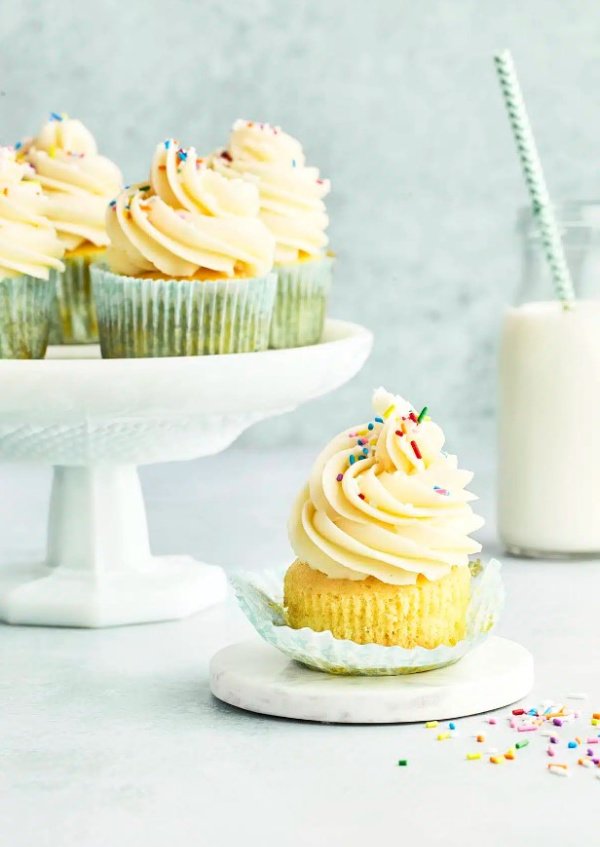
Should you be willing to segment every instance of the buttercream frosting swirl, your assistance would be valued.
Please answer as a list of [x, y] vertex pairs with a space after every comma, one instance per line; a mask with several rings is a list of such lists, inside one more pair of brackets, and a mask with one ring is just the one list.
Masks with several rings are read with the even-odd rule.
[[108, 254], [109, 265], [115, 272], [130, 275], [160, 274], [175, 278], [222, 276], [262, 276], [271, 270], [273, 262], [274, 240], [265, 225], [258, 219], [259, 199], [256, 187], [240, 179], [229, 180], [208, 167], [206, 160], [198, 156], [194, 148], [182, 148], [170, 138], [157, 147], [151, 166], [150, 183], [133, 186], [122, 192], [107, 213], [107, 228], [111, 243]]
[[375, 419], [339, 434], [319, 456], [311, 472], [309, 484], [301, 492], [293, 508], [289, 523], [290, 542], [299, 559], [332, 578], [359, 580], [372, 576], [386, 583], [402, 585], [415, 583], [420, 574], [432, 581], [446, 575], [452, 566], [467, 566], [469, 555], [480, 551], [482, 547], [468, 536], [484, 523], [467, 504], [476, 497], [466, 490], [473, 474], [458, 468], [457, 457], [443, 452], [444, 436], [441, 428], [426, 417], [420, 421], [408, 402], [379, 389], [374, 396]]
[[220, 173], [233, 178], [240, 176], [258, 187], [260, 194], [260, 217], [276, 238], [275, 261], [283, 263], [322, 255], [328, 243], [326, 231], [329, 222], [323, 199], [330, 191], [330, 181], [321, 178], [317, 168], [307, 166], [301, 143], [276, 126], [239, 119], [233, 127], [227, 148], [216, 152], [210, 159], [211, 166]]
[[0, 278], [23, 274], [48, 280], [50, 269], [63, 270], [64, 266], [60, 260], [65, 251], [52, 224], [44, 217], [42, 190], [38, 182], [33, 180], [33, 170], [28, 164], [18, 161], [14, 149], [3, 147], [0, 151]]
[[43, 126], [37, 136], [24, 142], [21, 153], [34, 169], [45, 194], [45, 214], [55, 226], [62, 241], [68, 251], [87, 246], [106, 247], [108, 243], [105, 221], [106, 206], [122, 187], [122, 177], [119, 168], [110, 160], [98, 154], [97, 146], [93, 136], [79, 120], [70, 119], [65, 116], [56, 115]]

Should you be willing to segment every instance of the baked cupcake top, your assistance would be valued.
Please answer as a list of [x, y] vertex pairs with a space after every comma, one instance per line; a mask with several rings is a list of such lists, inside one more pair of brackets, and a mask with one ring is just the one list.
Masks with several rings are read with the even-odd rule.
[[110, 160], [98, 154], [97, 146], [93, 136], [79, 120], [70, 119], [66, 116], [53, 113], [50, 120], [44, 124], [37, 136], [24, 142], [19, 152], [34, 169], [46, 197], [45, 213], [54, 225], [67, 251], [89, 246], [104, 247], [108, 245], [105, 221], [107, 204], [121, 190], [122, 178], [119, 168]]
[[16, 153], [13, 148], [0, 147], [0, 278], [24, 274], [43, 279], [48, 279], [50, 269], [64, 270], [64, 266], [60, 260], [65, 251], [53, 226], [43, 215], [44, 204], [41, 186], [32, 179], [34, 175], [32, 168], [25, 163], [17, 161]]
[[227, 148], [216, 152], [210, 159], [211, 167], [229, 177], [242, 177], [257, 186], [260, 192], [260, 216], [276, 239], [275, 262], [280, 263], [294, 262], [302, 259], [318, 257], [323, 254], [328, 243], [326, 231], [329, 222], [323, 199], [330, 191], [329, 180], [321, 179], [318, 168], [306, 166], [301, 143], [275, 126], [238, 119], [233, 127]]
[[241, 179], [230, 180], [208, 167], [206, 160], [198, 156], [193, 148], [181, 148], [176, 141], [169, 139], [157, 147], [152, 163], [149, 183], [132, 186], [122, 191], [107, 213], [107, 227], [111, 244], [107, 256], [111, 270], [125, 275], [144, 276], [160, 275], [173, 278], [255, 276], [262, 276], [270, 271], [273, 264], [274, 238], [258, 217], [259, 199], [257, 188]]
[[386, 583], [401, 585], [414, 584], [421, 575], [433, 581], [447, 574], [452, 566], [467, 566], [469, 554], [480, 552], [481, 546], [468, 536], [484, 524], [467, 503], [477, 498], [466, 490], [473, 474], [458, 468], [457, 457], [443, 452], [444, 436], [440, 427], [431, 421], [424, 410], [419, 414], [402, 398], [378, 388], [374, 395], [375, 419], [345, 431], [333, 439], [318, 458], [312, 470], [309, 483], [297, 498], [289, 522], [289, 533], [292, 547], [300, 560], [332, 578], [359, 580], [372, 576]]

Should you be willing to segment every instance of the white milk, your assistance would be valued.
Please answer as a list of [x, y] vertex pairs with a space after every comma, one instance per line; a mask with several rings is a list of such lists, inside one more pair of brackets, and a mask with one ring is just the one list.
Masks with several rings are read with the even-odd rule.
[[509, 549], [534, 554], [600, 554], [600, 300], [576, 302], [572, 311], [566, 311], [556, 302], [534, 302], [509, 310], [504, 320], [500, 356], [498, 503], [500, 536]]

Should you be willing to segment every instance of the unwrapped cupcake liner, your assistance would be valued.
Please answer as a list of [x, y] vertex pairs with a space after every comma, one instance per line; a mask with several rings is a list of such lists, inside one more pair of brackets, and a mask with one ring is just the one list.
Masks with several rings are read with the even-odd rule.
[[280, 265], [275, 268], [277, 275], [277, 291], [270, 336], [270, 347], [278, 349], [310, 345], [318, 342], [322, 336], [326, 315], [327, 303], [332, 282], [334, 258], [330, 256]]
[[189, 356], [263, 351], [267, 349], [277, 279], [274, 274], [249, 279], [191, 280], [171, 280], [128, 277], [114, 274], [101, 265], [93, 265], [92, 270], [102, 356], [106, 358]]
[[65, 271], [56, 275], [56, 287], [54, 301], [51, 313], [50, 344], [89, 344], [98, 342], [98, 330], [90, 270], [91, 263], [99, 257], [97, 251], [95, 255], [69, 256], [64, 257]]
[[348, 640], [335, 639], [330, 631], [317, 632], [309, 628], [295, 629], [287, 626], [282, 594], [285, 569], [278, 569], [255, 573], [239, 573], [230, 578], [240, 606], [251, 623], [263, 639], [292, 659], [314, 669], [334, 674], [355, 675], [397, 675], [428, 671], [455, 663], [487, 638], [497, 623], [504, 605], [504, 591], [501, 576], [501, 563], [492, 558], [486, 565], [477, 560], [469, 565], [472, 574], [471, 597], [467, 613], [467, 633], [465, 638], [453, 647], [442, 645], [432, 649], [417, 647], [411, 649], [373, 644], [362, 645]]
[[47, 348], [50, 322], [50, 314], [54, 293], [54, 271], [50, 271], [50, 280], [41, 279], [24, 274], [0, 279], [0, 359], [43, 359]]

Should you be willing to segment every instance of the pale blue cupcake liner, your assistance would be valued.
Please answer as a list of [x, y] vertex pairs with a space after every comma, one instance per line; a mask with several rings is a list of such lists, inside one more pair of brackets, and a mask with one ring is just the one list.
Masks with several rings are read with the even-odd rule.
[[56, 274], [55, 296], [51, 313], [50, 344], [89, 344], [98, 342], [98, 329], [90, 269], [92, 262], [97, 260], [98, 253], [94, 256], [67, 256], [63, 259], [65, 266], [64, 272]]
[[54, 295], [54, 271], [51, 271], [50, 280], [45, 280], [23, 274], [0, 279], [0, 359], [43, 359], [47, 348], [50, 323], [50, 313]]
[[492, 558], [486, 565], [478, 561], [470, 564], [472, 574], [471, 597], [467, 615], [467, 634], [465, 639], [452, 647], [442, 645], [432, 649], [420, 647], [409, 649], [371, 644], [363, 645], [335, 638], [330, 631], [317, 632], [309, 628], [295, 629], [287, 627], [282, 592], [285, 568], [255, 573], [240, 573], [231, 577], [231, 582], [242, 610], [261, 637], [290, 658], [311, 668], [335, 674], [358, 675], [395, 675], [423, 672], [455, 663], [488, 637], [498, 622], [504, 603], [504, 595], [500, 562]]
[[327, 304], [332, 282], [334, 258], [329, 255], [319, 258], [279, 265], [274, 268], [277, 274], [277, 290], [270, 336], [270, 347], [278, 349], [310, 345], [319, 342], [322, 335], [326, 317]]
[[267, 349], [277, 279], [274, 274], [249, 279], [191, 280], [171, 280], [130, 277], [114, 274], [101, 265], [93, 265], [92, 272], [102, 355], [106, 358], [188, 356], [262, 351]]

